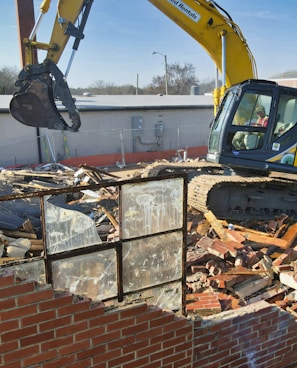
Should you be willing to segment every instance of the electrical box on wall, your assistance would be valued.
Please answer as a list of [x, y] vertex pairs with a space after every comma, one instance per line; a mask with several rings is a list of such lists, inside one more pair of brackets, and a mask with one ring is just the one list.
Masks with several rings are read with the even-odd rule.
[[163, 123], [156, 123], [155, 126], [155, 136], [158, 137], [163, 137], [164, 135], [164, 129], [165, 127]]
[[132, 119], [132, 131], [133, 137], [138, 137], [142, 135], [143, 125], [143, 118], [140, 116], [133, 116]]

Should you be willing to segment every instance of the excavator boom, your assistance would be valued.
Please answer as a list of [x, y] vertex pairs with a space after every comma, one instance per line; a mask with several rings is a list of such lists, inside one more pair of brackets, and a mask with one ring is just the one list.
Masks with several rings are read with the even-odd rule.
[[[148, 0], [155, 6], [189, 34], [201, 45], [210, 56], [221, 73], [223, 73], [224, 62], [226, 65], [226, 88], [247, 79], [256, 78], [257, 73], [254, 58], [238, 25], [232, 21], [231, 17], [221, 8], [213, 1], [205, 0]], [[218, 9], [224, 11], [224, 15]], [[224, 38], [226, 46], [224, 50]], [[225, 62], [224, 59], [224, 52], [225, 54]]]

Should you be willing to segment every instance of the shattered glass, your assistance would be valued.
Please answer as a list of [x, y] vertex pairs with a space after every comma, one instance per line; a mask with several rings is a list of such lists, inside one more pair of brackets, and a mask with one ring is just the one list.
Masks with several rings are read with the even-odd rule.
[[78, 211], [73, 210], [60, 207], [53, 204], [48, 201], [49, 197], [44, 197], [45, 218], [46, 224], [46, 236], [47, 254], [53, 254], [74, 249], [77, 249], [100, 243], [102, 242], [98, 234], [93, 220], [88, 216]]
[[39, 260], [39, 261], [30, 262], [26, 263], [22, 263], [15, 265], [10, 266], [9, 269], [14, 275], [16, 279], [16, 280], [29, 282], [27, 281], [35, 281], [41, 284], [45, 284], [46, 282], [46, 278], [45, 265], [43, 260]]
[[141, 293], [137, 293], [131, 294], [124, 299], [126, 303], [138, 301], [144, 301], [151, 305], [155, 305], [164, 310], [168, 310], [182, 314], [182, 297], [183, 295], [182, 282], [176, 282], [166, 285], [162, 286], [142, 291]]

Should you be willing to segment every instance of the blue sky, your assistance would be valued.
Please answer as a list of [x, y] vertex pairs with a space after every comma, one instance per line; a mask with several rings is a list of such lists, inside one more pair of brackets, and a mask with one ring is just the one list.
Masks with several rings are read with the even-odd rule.
[[[206, 81], [214, 78], [215, 72], [215, 67], [213, 62], [199, 44], [156, 8], [147, 0], [95, 0], [85, 30], [85, 39], [81, 41], [68, 77], [70, 88], [87, 87], [98, 81], [117, 85], [130, 84], [136, 85], [137, 74], [140, 88], [150, 83], [153, 76], [164, 74], [164, 58], [160, 55], [151, 53], [156, 51], [167, 55], [168, 64], [177, 62], [181, 64], [190, 63], [194, 65], [196, 72], [196, 77], [201, 81]], [[274, 0], [217, 0], [216, 2], [228, 12], [241, 29], [256, 60], [259, 78], [268, 78], [274, 74], [297, 69], [297, 49], [295, 45], [297, 30], [297, 0], [278, 1]], [[1, 21], [0, 26], [0, 42], [1, 48], [0, 67], [7, 66], [20, 68], [20, 58], [17, 34], [15, 4], [14, 0], [2, 0], [0, 4]], [[53, 0], [50, 10], [45, 16], [37, 40], [48, 43], [57, 1]], [[71, 47], [67, 47], [59, 64], [60, 68], [64, 73], [71, 53]], [[34, 0], [37, 18], [42, 0]]]

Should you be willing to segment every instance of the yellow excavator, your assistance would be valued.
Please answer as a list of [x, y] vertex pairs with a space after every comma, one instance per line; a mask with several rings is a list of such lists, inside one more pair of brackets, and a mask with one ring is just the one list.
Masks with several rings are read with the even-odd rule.
[[[222, 88], [216, 88], [214, 95], [215, 117], [212, 122], [206, 163], [194, 166], [198, 174], [189, 183], [189, 204], [203, 212], [211, 208], [218, 217], [231, 218], [271, 217], [284, 212], [297, 218], [297, 183], [295, 178], [280, 177], [280, 173], [297, 174], [297, 89], [282, 86], [270, 81], [258, 80], [254, 59], [243, 35], [228, 13], [212, 0], [148, 0], [189, 34], [203, 47], [213, 60], [222, 77]], [[69, 91], [65, 78], [56, 65], [70, 36], [74, 37], [74, 51], [83, 37], [83, 29], [93, 0], [60, 0], [52, 38], [49, 44], [41, 44], [34, 40], [35, 33], [23, 41], [26, 47], [26, 62], [17, 82], [20, 88], [11, 101], [11, 113], [18, 120], [27, 125], [53, 129], [78, 131], [80, 124], [79, 115]], [[70, 128], [61, 117], [55, 105], [55, 98], [60, 99], [69, 112], [73, 124]], [[34, 63], [34, 53], [36, 49], [48, 49], [47, 57], [42, 64]], [[262, 125], [258, 124], [260, 110], [269, 124]], [[82, 13], [82, 20], [78, 26], [73, 25]], [[155, 168], [155, 173], [162, 171], [162, 166]]]
[[[11, 101], [10, 108], [12, 116], [25, 125], [37, 127], [46, 127], [50, 129], [78, 131], [81, 124], [79, 115], [65, 78], [57, 65], [70, 37], [74, 38], [73, 50], [77, 50], [80, 41], [84, 36], [83, 31], [94, 0], [58, 0], [57, 5], [57, 11], [50, 41], [45, 43], [36, 40], [37, 32], [43, 16], [47, 13], [52, 0], [44, 0], [40, 7], [40, 15], [30, 34], [24, 35], [28, 30], [27, 23], [35, 16], [26, 14], [33, 0], [15, 0], [17, 5], [19, 32], [23, 51], [23, 59], [24, 69], [20, 72], [16, 85], [20, 88]], [[214, 104], [216, 112], [226, 89], [239, 82], [251, 78], [257, 78], [254, 58], [239, 28], [232, 20], [228, 13], [212, 1], [206, 0], [199, 1], [189, 0], [148, 0], [156, 7], [190, 35], [203, 47], [213, 60], [222, 76], [222, 87], [214, 89]], [[59, 99], [69, 112], [72, 125], [68, 125], [57, 110], [56, 103]], [[46, 59], [41, 63], [37, 63], [37, 50], [47, 50]], [[240, 57], [234, 58], [234, 49]], [[72, 54], [70, 61], [70, 66], [73, 58]], [[68, 67], [65, 76], [69, 71]]]

